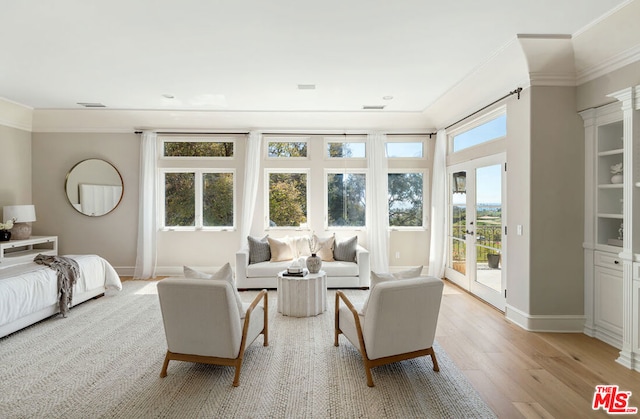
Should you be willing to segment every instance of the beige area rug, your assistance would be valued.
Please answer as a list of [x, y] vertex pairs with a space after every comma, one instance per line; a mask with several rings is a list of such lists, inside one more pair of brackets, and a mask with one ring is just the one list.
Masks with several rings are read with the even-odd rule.
[[[373, 369], [375, 388], [367, 387], [363, 365], [358, 351], [341, 335], [340, 347], [333, 346], [334, 291], [329, 290], [328, 311], [312, 318], [290, 318], [277, 313], [276, 292], [269, 291], [270, 345], [264, 348], [261, 336], [247, 349], [238, 388], [231, 387], [234, 372], [232, 368], [171, 361], [166, 379], [159, 378], [166, 346], [155, 282], [126, 281], [123, 290], [73, 308], [67, 318], [51, 318], [0, 340], [0, 418], [11, 418], [279, 418], [482, 418], [495, 416], [443, 350], [435, 344], [441, 372], [434, 372], [429, 357], [423, 357]], [[353, 301], [363, 301], [367, 291], [350, 290], [346, 292]], [[241, 292], [244, 301], [250, 301], [257, 292]]]

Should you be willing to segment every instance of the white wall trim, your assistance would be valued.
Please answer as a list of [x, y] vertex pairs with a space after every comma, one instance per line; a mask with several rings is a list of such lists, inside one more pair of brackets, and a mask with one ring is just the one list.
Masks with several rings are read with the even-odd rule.
[[31, 132], [32, 131], [33, 109], [29, 107], [7, 99], [0, 97], [0, 125]]
[[580, 85], [588, 82], [612, 72], [633, 63], [640, 61], [640, 45], [638, 45], [612, 56], [599, 64], [577, 71], [576, 84]]
[[505, 311], [505, 318], [526, 330], [540, 332], [560, 332], [583, 333], [585, 321], [584, 315], [531, 315], [507, 304]]
[[531, 86], [567, 86], [572, 87], [576, 86], [576, 75], [573, 73], [548, 73], [530, 72], [530, 80]]

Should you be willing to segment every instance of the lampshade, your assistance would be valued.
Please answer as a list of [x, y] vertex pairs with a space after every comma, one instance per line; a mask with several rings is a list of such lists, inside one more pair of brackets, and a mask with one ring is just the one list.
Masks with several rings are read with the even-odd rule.
[[35, 205], [14, 205], [12, 206], [3, 206], [3, 219], [5, 222], [15, 217], [15, 222], [19, 223], [33, 222], [36, 221]]

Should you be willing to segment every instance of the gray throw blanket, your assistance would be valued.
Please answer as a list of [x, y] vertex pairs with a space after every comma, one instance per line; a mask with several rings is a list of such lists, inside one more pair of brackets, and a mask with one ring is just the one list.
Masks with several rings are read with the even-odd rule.
[[62, 316], [66, 318], [73, 296], [73, 288], [80, 273], [79, 267], [76, 261], [70, 258], [62, 256], [53, 256], [38, 254], [34, 259], [35, 263], [48, 266], [50, 268], [56, 270], [57, 274], [58, 286], [59, 306]]

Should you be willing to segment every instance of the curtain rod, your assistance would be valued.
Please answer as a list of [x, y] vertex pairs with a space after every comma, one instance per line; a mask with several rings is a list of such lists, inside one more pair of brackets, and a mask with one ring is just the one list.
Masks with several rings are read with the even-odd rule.
[[[166, 131], [155, 131], [156, 134], [161, 135], [246, 135], [250, 132], [196, 132], [192, 131], [188, 132]], [[140, 130], [135, 130], [134, 133], [136, 134], [140, 134], [144, 131]]]
[[520, 100], [520, 94], [523, 89], [519, 87], [500, 98], [487, 105], [476, 111], [445, 127], [445, 131], [452, 127], [470, 117], [475, 115], [480, 112], [490, 107], [499, 102], [512, 95], [517, 94], [517, 99]]

